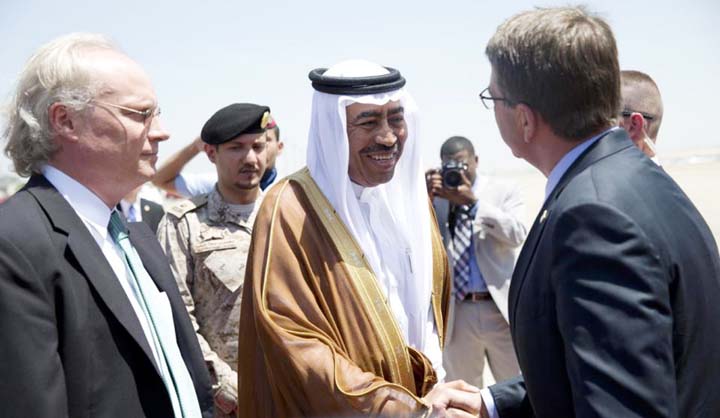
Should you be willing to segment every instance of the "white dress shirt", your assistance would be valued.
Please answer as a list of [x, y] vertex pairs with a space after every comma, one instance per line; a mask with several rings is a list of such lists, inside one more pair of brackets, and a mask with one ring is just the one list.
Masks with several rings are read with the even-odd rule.
[[[156, 364], [160, 364], [159, 354], [155, 347], [149, 323], [138, 301], [139, 293], [132, 275], [124, 260], [124, 255], [119, 247], [114, 242], [107, 229], [112, 211], [99, 197], [83, 185], [51, 165], [45, 165], [42, 169], [42, 173], [66, 200], [83, 222], [101, 250], [113, 271], [125, 293], [141, 325], [146, 338], [155, 358]], [[165, 311], [164, 318], [172, 318], [172, 313], [169, 304], [162, 305]]]
[[[124, 199], [120, 200], [120, 208], [122, 213], [129, 222], [142, 222], [142, 215], [141, 200], [138, 196], [134, 203], [131, 203]], [[132, 207], [134, 219], [131, 219], [130, 212]]]

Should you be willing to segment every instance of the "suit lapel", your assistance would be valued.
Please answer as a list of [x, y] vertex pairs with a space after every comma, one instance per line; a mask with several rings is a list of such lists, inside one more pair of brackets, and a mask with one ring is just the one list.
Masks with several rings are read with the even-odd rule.
[[172, 312], [176, 331], [176, 337], [179, 341], [182, 334], [189, 330], [183, 326], [187, 316], [182, 314], [187, 310], [178, 289], [172, 270], [170, 270], [167, 257], [162, 250], [156, 237], [145, 223], [129, 223], [129, 239], [139, 255], [143, 265], [153, 281], [160, 291], [165, 293], [171, 305]]
[[203, 378], [195, 369], [192, 360], [193, 351], [197, 351], [196, 356], [203, 357], [196, 342], [195, 331], [186, 312], [186, 307], [179, 292], [173, 273], [169, 266], [166, 256], [162, 250], [156, 237], [145, 223], [128, 223], [128, 235], [131, 242], [140, 257], [144, 267], [159, 290], [165, 293], [170, 303], [171, 307], [177, 344], [194, 382], [202, 384]]
[[621, 129], [616, 129], [602, 137], [581, 154], [568, 169], [544, 203], [534, 222], [518, 258], [512, 279], [509, 292], [510, 322], [512, 328], [518, 303], [518, 299], [530, 265], [535, 253], [546, 224], [552, 213], [555, 202], [569, 182], [577, 175], [598, 161], [622, 150], [633, 146], [626, 132]]
[[[155, 366], [154, 357], [136, 314], [123, 288], [104, 255], [85, 225], [62, 195], [42, 176], [33, 176], [26, 187], [39, 203], [58, 235], [66, 238], [68, 252], [74, 257], [82, 273], [118, 321], [143, 350], [148, 358]], [[69, 258], [68, 263], [76, 264]]]
[[163, 252], [155, 250], [160, 248], [157, 239], [151, 232], [148, 225], [139, 222], [137, 223], [128, 223], [128, 236], [133, 246], [137, 251], [146, 270], [160, 291], [167, 292], [174, 289], [175, 284], [171, 274], [168, 274], [168, 270], [167, 258]]
[[510, 325], [514, 324], [514, 319], [517, 306], [517, 300], [526, 276], [527, 269], [534, 255], [538, 243], [544, 229], [545, 223], [548, 213], [545, 205], [543, 205], [534, 222], [530, 230], [517, 260], [510, 286], [508, 297], [509, 303], [509, 315]]
[[158, 226], [161, 220], [164, 215], [164, 211], [161, 206], [154, 202], [143, 199], [141, 199], [141, 203], [140, 208], [142, 215], [143, 222], [145, 222], [150, 228], [154, 235], [156, 233]]

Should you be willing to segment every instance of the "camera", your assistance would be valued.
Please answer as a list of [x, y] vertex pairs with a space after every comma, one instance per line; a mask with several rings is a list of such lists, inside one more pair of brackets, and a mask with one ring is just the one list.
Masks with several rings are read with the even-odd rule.
[[468, 169], [468, 165], [461, 161], [454, 160], [450, 160], [442, 165], [441, 174], [443, 186], [447, 188], [457, 188], [462, 182], [462, 173]]

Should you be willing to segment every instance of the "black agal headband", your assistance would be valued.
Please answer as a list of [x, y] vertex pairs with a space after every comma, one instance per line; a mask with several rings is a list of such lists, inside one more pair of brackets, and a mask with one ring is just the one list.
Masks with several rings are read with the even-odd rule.
[[390, 67], [383, 67], [390, 72], [387, 74], [362, 77], [341, 77], [325, 76], [326, 68], [319, 68], [312, 70], [309, 74], [309, 78], [312, 82], [312, 87], [316, 90], [325, 93], [339, 95], [343, 94], [350, 95], [361, 95], [381, 93], [398, 90], [404, 86], [406, 81], [402, 76], [398, 70]]

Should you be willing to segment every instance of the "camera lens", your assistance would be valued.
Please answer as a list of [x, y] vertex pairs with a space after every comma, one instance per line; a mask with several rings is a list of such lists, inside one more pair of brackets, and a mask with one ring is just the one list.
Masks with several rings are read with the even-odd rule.
[[451, 188], [456, 188], [462, 183], [462, 179], [461, 172], [456, 169], [446, 170], [443, 174], [443, 183], [446, 187]]
[[467, 165], [461, 161], [449, 160], [443, 164], [441, 174], [444, 187], [449, 188], [458, 188], [463, 182], [463, 171], [467, 170]]

